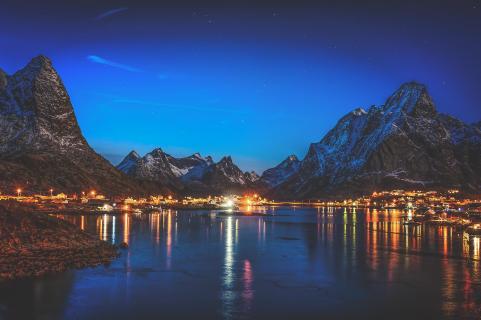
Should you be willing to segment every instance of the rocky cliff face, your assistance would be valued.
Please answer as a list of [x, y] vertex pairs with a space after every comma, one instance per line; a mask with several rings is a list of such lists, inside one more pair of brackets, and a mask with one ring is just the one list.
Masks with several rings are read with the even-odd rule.
[[471, 190], [481, 190], [480, 158], [481, 150], [481, 133], [479, 126], [466, 124], [454, 118], [437, 113], [433, 102], [425, 86], [412, 82], [404, 84], [389, 98], [383, 106], [373, 106], [367, 111], [359, 108], [342, 117], [337, 124], [320, 142], [311, 144], [306, 156], [301, 162], [296, 172], [282, 181], [269, 192], [269, 195], [284, 198], [304, 198], [334, 195], [348, 195], [371, 192], [375, 190], [397, 188], [432, 188], [455, 187]]
[[[9, 76], [0, 71], [0, 188], [8, 194], [18, 187], [24, 188], [26, 192], [46, 192], [51, 188], [64, 192], [72, 193], [94, 189], [107, 194], [123, 194], [148, 192], [147, 186], [141, 186], [135, 181], [113, 167], [110, 163], [93, 151], [84, 138], [78, 125], [69, 96], [60, 78], [49, 59], [43, 56], [37, 56], [26, 67]], [[153, 191], [161, 186], [151, 185]]]
[[139, 157], [135, 152], [132, 152], [116, 167], [131, 176], [142, 181], [152, 181], [161, 183], [182, 191], [185, 195], [206, 195], [225, 194], [233, 192], [241, 192], [248, 189], [259, 178], [255, 172], [243, 172], [235, 165], [230, 157], [224, 157], [216, 164], [210, 156], [203, 157], [198, 153], [188, 157], [176, 158], [164, 152], [159, 147], [143, 157]]
[[29, 151], [39, 151], [50, 150], [64, 153], [68, 153], [87, 150], [88, 146], [79, 129], [68, 94], [60, 78], [52, 66], [50, 60], [43, 56], [38, 56], [30, 61], [28, 65], [11, 76], [3, 75], [3, 80], [0, 86], [0, 134], [3, 138], [0, 142], [0, 153], [2, 157], [17, 153]]

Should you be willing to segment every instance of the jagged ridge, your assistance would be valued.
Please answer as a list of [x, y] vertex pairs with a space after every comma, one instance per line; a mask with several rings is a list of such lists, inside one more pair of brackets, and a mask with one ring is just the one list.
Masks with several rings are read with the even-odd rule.
[[200, 195], [213, 194], [223, 194], [233, 192], [240, 192], [249, 188], [260, 177], [254, 172], [242, 172], [233, 162], [230, 156], [222, 158], [219, 162], [215, 163], [210, 156], [204, 158], [198, 152], [188, 157], [176, 158], [164, 152], [159, 148], [157, 148], [140, 158], [134, 150], [128, 154], [117, 167], [119, 169], [137, 179], [145, 181], [156, 181], [176, 188], [182, 190], [186, 194], [196, 194]]
[[313, 143], [295, 173], [286, 177], [268, 193], [272, 196], [286, 198], [304, 198], [335, 195], [347, 195], [355, 193], [367, 193], [378, 189], [401, 188], [456, 187], [472, 190], [479, 190], [481, 183], [480, 149], [481, 133], [478, 126], [466, 124], [449, 116], [438, 114], [425, 85], [412, 82], [402, 85], [386, 102], [383, 106], [372, 106], [368, 111], [357, 109], [341, 118], [334, 128], [318, 143]]

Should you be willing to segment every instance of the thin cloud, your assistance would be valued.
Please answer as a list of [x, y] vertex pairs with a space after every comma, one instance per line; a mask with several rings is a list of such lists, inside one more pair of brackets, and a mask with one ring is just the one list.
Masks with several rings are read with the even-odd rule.
[[105, 65], [121, 69], [126, 71], [133, 72], [141, 72], [143, 71], [139, 69], [134, 67], [122, 64], [105, 59], [95, 55], [90, 55], [86, 57], [91, 62]]
[[96, 17], [96, 20], [101, 20], [103, 19], [111, 16], [125, 11], [129, 9], [126, 7], [120, 7], [122, 8], [118, 8], [107, 11], [101, 14]]

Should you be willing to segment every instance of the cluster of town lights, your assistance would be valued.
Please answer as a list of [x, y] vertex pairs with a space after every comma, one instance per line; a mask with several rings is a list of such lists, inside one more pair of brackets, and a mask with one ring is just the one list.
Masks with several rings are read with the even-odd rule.
[[[22, 195], [23, 189], [19, 187], [15, 189], [16, 196], [18, 197], [22, 197]], [[95, 198], [97, 195], [97, 191], [93, 190], [92, 190], [88, 193], [91, 197]], [[53, 195], [54, 189], [52, 188], [51, 187], [48, 191], [50, 197], [54, 197], [54, 193]], [[81, 192], [82, 196], [85, 196], [87, 192], [83, 191]]]
[[437, 191], [429, 190], [400, 190], [380, 191], [354, 199], [321, 201], [323, 200], [294, 201], [280, 202], [268, 200], [256, 194], [251, 193], [243, 195], [197, 197], [189, 196], [179, 199], [171, 195], [164, 196], [160, 195], [136, 199], [132, 197], [128, 197], [108, 199], [97, 190], [93, 189], [69, 196], [63, 193], [54, 194], [54, 188], [46, 189], [45, 194], [30, 194], [18, 186], [11, 195], [0, 193], [0, 200], [7, 200], [12, 199], [24, 202], [34, 202], [51, 201], [66, 204], [70, 202], [74, 204], [80, 202], [84, 204], [97, 205], [99, 210], [106, 211], [120, 210], [125, 211], [135, 211], [142, 205], [158, 206], [162, 205], [174, 207], [178, 209], [187, 208], [207, 208], [211, 209], [222, 208], [231, 211], [238, 207], [245, 207], [249, 210], [256, 206], [265, 205], [307, 205], [333, 207], [355, 207], [359, 208], [368, 207], [387, 209], [393, 208], [414, 209], [428, 206], [460, 211], [466, 210], [473, 211], [472, 206], [480, 206], [481, 199], [463, 196], [458, 190]]

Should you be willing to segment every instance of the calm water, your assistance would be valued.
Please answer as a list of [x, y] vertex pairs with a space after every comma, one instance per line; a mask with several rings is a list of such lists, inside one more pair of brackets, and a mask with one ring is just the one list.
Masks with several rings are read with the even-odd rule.
[[33, 280], [26, 280], [0, 284], [0, 318], [13, 319], [31, 318], [42, 319], [142, 319], [201, 318], [205, 319], [270, 318], [286, 319], [301, 318], [403, 318], [481, 318], [480, 238], [458, 234], [449, 227], [405, 226], [400, 222], [405, 213], [398, 211], [354, 211], [338, 209], [292, 208], [280, 207], [255, 209], [276, 216], [221, 216], [209, 211], [165, 211], [161, 213], [145, 215], [63, 216], [68, 220], [101, 239], [115, 243], [127, 242], [130, 246], [109, 266], [73, 271]]

